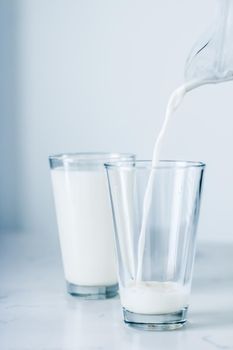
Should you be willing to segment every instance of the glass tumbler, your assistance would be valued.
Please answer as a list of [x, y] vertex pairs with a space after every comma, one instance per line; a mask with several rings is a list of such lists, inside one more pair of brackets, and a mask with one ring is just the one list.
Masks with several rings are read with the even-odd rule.
[[111, 164], [106, 164], [114, 219], [116, 244], [117, 250], [120, 297], [123, 310], [124, 320], [128, 325], [149, 330], [169, 330], [179, 328], [185, 324], [188, 310], [195, 250], [196, 231], [199, 213], [203, 175], [205, 164], [198, 162], [174, 161], [161, 161], [153, 168], [150, 161], [122, 161]]
[[133, 154], [91, 153], [78, 153], [74, 154], [67, 154], [53, 155], [49, 157], [53, 189], [63, 264], [65, 277], [67, 284], [67, 289], [70, 294], [89, 299], [102, 299], [112, 297], [117, 294], [118, 288], [116, 270], [114, 240], [114, 231], [110, 199], [104, 162], [110, 162], [134, 159]]

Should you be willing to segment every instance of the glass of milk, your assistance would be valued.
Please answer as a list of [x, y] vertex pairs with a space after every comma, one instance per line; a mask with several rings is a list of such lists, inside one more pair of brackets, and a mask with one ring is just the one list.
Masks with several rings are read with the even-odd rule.
[[[202, 182], [205, 165], [200, 162], [172, 161], [160, 161], [153, 167], [151, 161], [120, 161], [113, 164], [106, 164], [114, 219], [118, 264], [120, 296], [125, 322], [132, 326], [150, 330], [169, 330], [179, 328], [185, 324], [188, 310], [195, 248], [196, 232], [200, 205]], [[150, 187], [149, 202], [145, 205], [144, 197], [150, 178]], [[142, 229], [142, 222], [145, 222], [144, 229]]]
[[115, 259], [114, 234], [112, 214], [106, 172], [104, 166], [104, 162], [109, 162], [123, 160], [131, 160], [135, 157], [131, 154], [88, 153], [77, 153], [73, 154], [67, 154], [53, 155], [49, 157], [54, 198], [55, 202], [61, 250], [65, 277], [67, 284], [67, 289], [70, 294], [90, 299], [102, 299], [112, 297], [117, 294], [118, 288]]

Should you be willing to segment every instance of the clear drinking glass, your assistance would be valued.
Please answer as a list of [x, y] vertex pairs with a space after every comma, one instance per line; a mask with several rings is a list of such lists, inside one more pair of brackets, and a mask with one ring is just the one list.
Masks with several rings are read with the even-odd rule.
[[[200, 203], [202, 182], [205, 165], [199, 162], [171, 161], [161, 161], [153, 168], [150, 161], [124, 161], [106, 165], [114, 219], [115, 233], [118, 261], [119, 286], [121, 303], [123, 308], [124, 320], [129, 325], [145, 329], [158, 330], [176, 329], [185, 324], [189, 303], [195, 247], [196, 232]], [[150, 178], [150, 198], [147, 212], [145, 207], [144, 198], [149, 179]], [[143, 212], [146, 224], [143, 232], [142, 227]]]
[[68, 154], [54, 155], [49, 157], [53, 190], [55, 202], [61, 250], [65, 277], [67, 284], [67, 289], [70, 294], [91, 299], [102, 299], [115, 296], [118, 290], [118, 286], [115, 263], [114, 232], [110, 199], [104, 162], [135, 159], [132, 154], [90, 153], [77, 153], [75, 154]]

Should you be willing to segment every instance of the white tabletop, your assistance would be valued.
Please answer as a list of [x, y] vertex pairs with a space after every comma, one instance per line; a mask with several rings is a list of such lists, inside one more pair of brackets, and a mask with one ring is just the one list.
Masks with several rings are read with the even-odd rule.
[[0, 304], [0, 350], [106, 350], [171, 349], [205, 350], [214, 349], [233, 349], [233, 244], [199, 243], [197, 253], [194, 275], [193, 290], [189, 316], [189, 324], [180, 330], [167, 332], [146, 332], [129, 328], [123, 324], [119, 298], [100, 301], [82, 301], [75, 297], [70, 296], [66, 293], [61, 264], [58, 244], [55, 237], [48, 241], [48, 237], [33, 234], [9, 233], [0, 235], [0, 267], [1, 271]]

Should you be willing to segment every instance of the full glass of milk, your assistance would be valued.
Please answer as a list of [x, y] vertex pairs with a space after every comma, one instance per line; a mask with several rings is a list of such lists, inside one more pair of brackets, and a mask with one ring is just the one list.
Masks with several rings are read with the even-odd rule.
[[[154, 167], [151, 161], [120, 161], [113, 164], [106, 164], [114, 219], [118, 263], [120, 298], [123, 309], [124, 321], [131, 326], [147, 329], [162, 330], [175, 329], [184, 325], [186, 321], [190, 293], [195, 249], [196, 231], [199, 213], [203, 175], [206, 164], [199, 162], [173, 161], [159, 161]], [[149, 202], [145, 205], [145, 192], [148, 187], [148, 179], [154, 177], [150, 185]], [[143, 220], [145, 224], [142, 231]]]
[[104, 166], [104, 162], [110, 162], [122, 160], [131, 160], [135, 157], [131, 154], [88, 153], [77, 153], [73, 154], [68, 154], [54, 155], [49, 157], [54, 198], [55, 202], [61, 250], [65, 277], [67, 284], [67, 289], [70, 294], [90, 299], [102, 299], [112, 297], [117, 294], [118, 288], [115, 257], [114, 232], [112, 214], [106, 172]]

